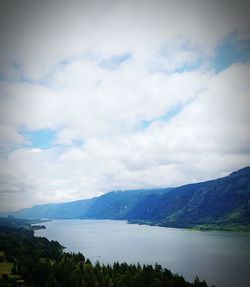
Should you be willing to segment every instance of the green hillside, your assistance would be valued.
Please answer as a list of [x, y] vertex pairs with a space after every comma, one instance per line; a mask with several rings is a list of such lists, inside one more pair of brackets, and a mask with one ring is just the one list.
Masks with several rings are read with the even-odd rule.
[[10, 213], [16, 217], [23, 218], [44, 218], [57, 219], [78, 218], [101, 219], [122, 219], [132, 222], [170, 227], [193, 227], [201, 229], [244, 230], [250, 230], [250, 167], [246, 167], [225, 177], [200, 183], [190, 184], [174, 188], [168, 188], [145, 190], [114, 191], [92, 199], [78, 201], [58, 204], [51, 204], [36, 206]]

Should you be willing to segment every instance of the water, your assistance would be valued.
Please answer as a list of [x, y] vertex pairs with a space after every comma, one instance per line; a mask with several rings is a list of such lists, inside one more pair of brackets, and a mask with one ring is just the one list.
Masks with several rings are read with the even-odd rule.
[[81, 252], [93, 262], [98, 260], [103, 263], [112, 263], [116, 261], [132, 263], [151, 264], [158, 263], [176, 273], [183, 275], [185, 279], [192, 282], [197, 274], [201, 280], [206, 280], [210, 285], [214, 284], [217, 287], [245, 287], [249, 286], [250, 273], [250, 233], [228, 232], [203, 232], [189, 231], [181, 229], [168, 228], [131, 224], [129, 224], [124, 221], [100, 220], [57, 220], [45, 223], [46, 229], [37, 230], [34, 235], [47, 237], [50, 240], [56, 240], [66, 247], [66, 251], [71, 252]]

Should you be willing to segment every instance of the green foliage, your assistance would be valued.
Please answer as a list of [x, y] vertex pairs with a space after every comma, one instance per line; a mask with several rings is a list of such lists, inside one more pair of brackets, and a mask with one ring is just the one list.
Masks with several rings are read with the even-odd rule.
[[10, 275], [12, 273], [13, 263], [7, 262], [0, 262], [0, 277], [4, 274]]

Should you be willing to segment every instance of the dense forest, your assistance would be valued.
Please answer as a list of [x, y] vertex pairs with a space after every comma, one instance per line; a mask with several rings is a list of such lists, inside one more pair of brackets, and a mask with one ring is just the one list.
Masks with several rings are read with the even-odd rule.
[[115, 287], [179, 287], [186, 286], [207, 287], [206, 282], [200, 280], [196, 277], [193, 284], [185, 281], [183, 277], [177, 274], [172, 274], [170, 270], [164, 269], [159, 264], [151, 265], [129, 264], [116, 262], [112, 265], [104, 265], [97, 262], [94, 264], [80, 253], [70, 253], [64, 252], [64, 248], [58, 242], [49, 240], [41, 237], [35, 237], [32, 226], [30, 225], [31, 221], [11, 218], [0, 218], [0, 287], [11, 287], [15, 286], [26, 287]]

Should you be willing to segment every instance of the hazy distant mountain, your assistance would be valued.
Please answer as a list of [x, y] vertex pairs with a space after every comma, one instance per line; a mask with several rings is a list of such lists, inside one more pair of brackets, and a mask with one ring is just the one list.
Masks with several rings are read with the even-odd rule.
[[18, 218], [38, 218], [61, 219], [84, 218], [98, 218], [105, 219], [109, 218], [120, 219], [124, 218], [128, 210], [132, 210], [135, 205], [141, 200], [145, 197], [150, 194], [155, 193], [159, 194], [166, 193], [173, 189], [169, 188], [165, 188], [163, 189], [139, 190], [117, 191], [110, 192], [99, 197], [96, 197], [91, 199], [74, 201], [73, 202], [61, 203], [39, 205], [28, 208], [22, 209], [15, 212], [7, 212], [3, 215], [12, 215]]
[[205, 182], [190, 184], [174, 188], [170, 188], [146, 190], [118, 191], [111, 192], [96, 198], [65, 203], [40, 205], [10, 213], [7, 213], [22, 218], [48, 218], [52, 219], [79, 218], [106, 219], [122, 219], [131, 221], [164, 226], [183, 227], [187, 227], [201, 225], [226, 225], [231, 224], [250, 225], [250, 167], [247, 167], [233, 173], [226, 177]]

